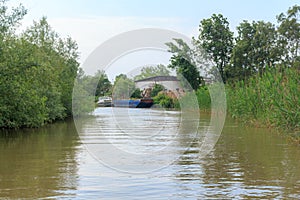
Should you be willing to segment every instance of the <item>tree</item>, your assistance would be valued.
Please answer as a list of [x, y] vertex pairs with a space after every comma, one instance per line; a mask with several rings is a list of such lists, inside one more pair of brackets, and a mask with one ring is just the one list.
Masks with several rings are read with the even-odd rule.
[[282, 53], [281, 48], [278, 48], [277, 43], [277, 36], [276, 32], [275, 25], [269, 22], [260, 21], [256, 22], [249, 23], [248, 21], [243, 21], [237, 28], [238, 32], [238, 36], [236, 38], [236, 44], [233, 49], [232, 53], [231, 62], [232, 65], [226, 71], [228, 78], [235, 79], [240, 79], [251, 76], [253, 74], [258, 73], [262, 74], [266, 66], [271, 66], [280, 60], [280, 56]]
[[[197, 54], [181, 39], [175, 39], [173, 40], [177, 43], [176, 44], [172, 43], [167, 43], [165, 44], [169, 47], [169, 51], [173, 53], [173, 55], [171, 58], [171, 64], [168, 65], [169, 68], [174, 69], [175, 69], [177, 74], [180, 78], [183, 78], [187, 81], [182, 81], [182, 83], [186, 84], [188, 83], [193, 90], [197, 90], [199, 88], [200, 84], [204, 83], [203, 79], [200, 75], [199, 67], [195, 64], [194, 60], [196, 60], [195, 56], [199, 55], [199, 57], [202, 55]], [[189, 88], [190, 87], [186, 85], [183, 87], [185, 87]]]
[[[57, 94], [60, 95], [60, 101], [65, 109], [65, 114], [63, 115], [70, 116], [72, 113], [72, 94], [74, 83], [77, 73], [79, 66], [77, 60], [79, 56], [77, 43], [69, 37], [65, 39], [59, 37], [58, 33], [54, 31], [47, 21], [46, 17], [44, 17], [38, 21], [34, 21], [33, 25], [23, 32], [21, 36], [24, 40], [28, 41], [32, 44], [35, 45], [38, 50], [35, 60], [40, 66], [45, 65], [50, 65], [47, 69], [49, 73], [49, 80], [51, 76], [52, 84], [57, 88], [58, 92]], [[45, 85], [45, 93], [48, 93], [46, 87]], [[50, 102], [52, 98], [48, 98]], [[51, 103], [50, 103], [50, 105], [56, 105]]]
[[0, 19], [1, 17], [0, 24], [0, 34], [12, 33], [16, 27], [23, 18], [27, 13], [27, 11], [21, 3], [17, 8], [12, 8], [12, 12], [11, 10], [10, 12], [6, 4], [9, 1], [7, 0], [0, 0]]
[[63, 119], [71, 114], [72, 110], [72, 93], [74, 81], [78, 68], [77, 56], [78, 56], [76, 43], [69, 38], [65, 39], [60, 38], [57, 33], [53, 31], [44, 17], [40, 22], [35, 23], [19, 36], [12, 34], [5, 34], [5, 40], [1, 40], [0, 67], [0, 114], [0, 127], [12, 128], [25, 127], [38, 127], [46, 123], [52, 122], [59, 119]]
[[190, 88], [191, 87], [193, 90], [197, 90], [202, 82], [203, 79], [202, 78], [197, 68], [189, 61], [185, 58], [181, 56], [177, 55], [173, 55], [171, 58], [171, 65], [170, 63], [169, 67], [176, 70], [178, 76], [183, 78], [187, 80], [185, 81], [181, 81], [184, 83], [186, 83], [186, 81], [190, 84], [190, 87], [188, 86], [186, 85], [183, 87]]
[[299, 54], [300, 50], [300, 6], [296, 5], [290, 8], [289, 8], [286, 14], [282, 13], [276, 17], [279, 23], [278, 32], [280, 34], [280, 38], [279, 43], [284, 51], [284, 55], [282, 59], [285, 63], [290, 65], [293, 66], [297, 60], [300, 62]]
[[162, 91], [164, 91], [165, 87], [164, 86], [159, 84], [155, 84], [151, 91], [151, 97], [155, 97], [156, 96]]
[[143, 67], [140, 74], [134, 77], [134, 80], [139, 80], [150, 77], [159, 76], [168, 76], [170, 75], [170, 71], [167, 68], [167, 67], [161, 64], [154, 66]]
[[133, 92], [130, 97], [131, 98], [137, 99], [142, 98], [142, 91], [138, 88], [136, 88]]
[[233, 32], [230, 31], [229, 27], [229, 23], [226, 18], [225, 18], [220, 14], [213, 14], [211, 18], [202, 20], [199, 26], [199, 32], [200, 32], [198, 37], [197, 44], [201, 46], [212, 58], [216, 66], [219, 71], [224, 82], [226, 81], [225, 71], [225, 67], [229, 62], [231, 53], [233, 46]]
[[166, 43], [166, 47], [167, 45], [169, 48], [169, 52], [173, 53], [181, 57], [183, 57], [191, 62], [195, 62], [196, 61], [195, 58], [196, 53], [193, 48], [195, 46], [191, 47], [186, 43], [186, 42], [179, 38], [174, 38], [175, 43], [171, 42]]
[[96, 75], [96, 77], [98, 80], [98, 82], [95, 94], [97, 96], [109, 95], [111, 92], [112, 85], [104, 71], [98, 71]]
[[87, 91], [83, 84], [82, 80], [79, 78], [75, 80], [74, 85], [73, 95], [72, 104], [72, 115], [75, 117], [81, 116], [91, 112], [94, 110], [95, 106], [95, 99], [94, 95], [90, 95]]
[[135, 91], [135, 85], [134, 81], [130, 79], [124, 74], [119, 74], [121, 75], [116, 76], [115, 82], [114, 83], [113, 90], [112, 94], [113, 98], [118, 99], [129, 99]]
[[91, 75], [84, 75], [84, 73], [83, 72], [79, 72], [81, 73], [79, 80], [85, 90], [89, 95], [98, 97], [100, 96], [109, 95], [111, 92], [112, 85], [104, 71], [100, 70], [98, 70], [93, 76]]
[[47, 98], [39, 92], [42, 84], [39, 82], [45, 78], [32, 60], [33, 56], [31, 55], [35, 53], [35, 48], [29, 44], [15, 37], [10, 37], [5, 40], [1, 54], [3, 58], [0, 63], [0, 94], [1, 92], [0, 101], [0, 127], [15, 128], [23, 126], [30, 127], [34, 127], [42, 125], [49, 119], [49, 112], [46, 104]]

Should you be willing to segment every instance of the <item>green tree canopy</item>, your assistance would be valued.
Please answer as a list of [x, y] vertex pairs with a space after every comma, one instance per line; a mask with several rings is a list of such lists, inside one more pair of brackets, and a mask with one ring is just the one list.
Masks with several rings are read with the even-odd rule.
[[21, 6], [13, 9], [12, 12], [8, 12], [8, 8], [4, 5], [6, 1], [0, 1], [0, 13], [2, 21], [0, 22], [1, 34], [2, 38], [0, 45], [0, 127], [12, 128], [25, 127], [37, 127], [49, 122], [64, 118], [72, 114], [72, 93], [74, 81], [79, 65], [77, 61], [78, 57], [77, 44], [70, 38], [60, 38], [56, 32], [52, 30], [45, 17], [31, 26], [20, 35], [14, 34], [14, 28], [27, 11]]
[[15, 29], [20, 22], [27, 13], [27, 11], [21, 3], [18, 7], [15, 7], [10, 10], [6, 4], [9, 1], [7, 0], [0, 0], [0, 19], [1, 17], [0, 24], [0, 34], [2, 35], [8, 33], [13, 33]]
[[282, 58], [283, 62], [285, 63], [293, 66], [296, 62], [300, 63], [300, 55], [299, 57], [300, 51], [300, 6], [296, 5], [290, 8], [289, 8], [286, 14], [282, 13], [276, 17], [279, 23], [278, 32], [280, 34], [280, 38], [279, 43], [284, 51], [284, 55]]
[[165, 44], [169, 47], [169, 51], [173, 53], [173, 55], [171, 58], [171, 63], [167, 66], [170, 68], [176, 70], [177, 76], [181, 78], [182, 79], [182, 83], [187, 84], [187, 83], [191, 86], [185, 85], [183, 86], [190, 89], [190, 86], [193, 90], [197, 90], [199, 88], [200, 84], [204, 83], [202, 77], [200, 76], [200, 72], [194, 61], [195, 55], [198, 55], [181, 39], [175, 39], [173, 40], [177, 43], [176, 44], [172, 43], [173, 42]]
[[99, 97], [99, 96], [110, 95], [112, 87], [112, 85], [104, 71], [100, 70], [98, 70], [93, 76], [91, 75], [85, 75], [83, 74], [85, 73], [81, 72], [82, 75], [79, 78], [79, 80], [85, 90], [86, 91], [87, 91], [89, 95]]
[[115, 81], [113, 86], [112, 95], [114, 99], [129, 99], [135, 91], [135, 84], [133, 80], [128, 78], [125, 74], [121, 74], [117, 76], [116, 75]]
[[156, 66], [151, 66], [143, 67], [140, 74], [134, 77], [134, 80], [139, 80], [150, 77], [159, 76], [168, 76], [170, 75], [170, 71], [167, 68], [167, 67], [161, 64], [160, 64]]
[[280, 56], [282, 53], [282, 49], [277, 47], [277, 35], [275, 25], [269, 22], [260, 21], [256, 22], [249, 23], [248, 21], [243, 21], [237, 28], [238, 32], [238, 36], [236, 38], [236, 44], [233, 49], [231, 60], [231, 66], [226, 70], [228, 78], [242, 79], [256, 73], [263, 73], [265, 66], [272, 66], [276, 62], [280, 61]]
[[190, 85], [190, 87], [189, 86], [185, 85], [184, 87], [186, 88], [190, 88], [191, 87], [193, 90], [197, 90], [202, 82], [203, 79], [202, 78], [197, 68], [190, 61], [183, 57], [178, 55], [173, 55], [171, 59], [171, 65], [170, 63], [169, 67], [176, 70], [178, 76], [181, 77], [183, 77], [179, 79], [185, 78], [183, 79], [186, 79], [181, 82], [186, 83], [188, 82]]
[[230, 31], [229, 27], [229, 23], [223, 15], [219, 14], [213, 14], [211, 18], [202, 20], [200, 23], [198, 40], [195, 42], [202, 47], [212, 58], [217, 68], [220, 73], [223, 80], [226, 81], [225, 71], [225, 67], [229, 62], [231, 53], [233, 46], [233, 32]]
[[151, 97], [155, 97], [156, 96], [162, 91], [164, 91], [165, 87], [164, 86], [159, 84], [155, 84], [151, 91]]

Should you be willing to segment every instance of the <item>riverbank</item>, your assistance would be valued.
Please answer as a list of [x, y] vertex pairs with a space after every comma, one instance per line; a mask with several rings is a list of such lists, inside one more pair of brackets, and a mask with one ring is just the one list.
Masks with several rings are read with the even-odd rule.
[[228, 111], [231, 116], [239, 121], [256, 126], [270, 127], [276, 129], [290, 137], [294, 141], [300, 142], [300, 89], [299, 85], [300, 81], [300, 70], [289, 68], [280, 68], [268, 69], [263, 75], [259, 75], [252, 77], [245, 81], [241, 81], [237, 82], [233, 85], [227, 85], [226, 92], [227, 90], [227, 99]]

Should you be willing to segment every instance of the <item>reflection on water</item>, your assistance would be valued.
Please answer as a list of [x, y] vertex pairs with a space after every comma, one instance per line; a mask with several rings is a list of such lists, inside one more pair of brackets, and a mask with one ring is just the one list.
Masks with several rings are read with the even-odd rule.
[[[262, 129], [246, 128], [242, 126], [238, 126], [229, 119], [228, 119], [221, 137], [214, 150], [203, 160], [198, 160], [194, 159], [196, 152], [187, 152], [178, 163], [180, 166], [180, 171], [175, 172], [176, 180], [190, 189], [185, 191], [187, 195], [208, 198], [261, 198], [265, 199], [282, 198], [300, 198], [300, 169], [300, 151], [299, 147], [286, 143], [285, 139], [280, 137], [266, 129]], [[195, 193], [195, 182], [197, 186], [197, 196]], [[182, 166], [185, 166], [182, 171]]]
[[83, 124], [79, 121], [82, 125], [78, 128], [80, 137], [82, 142], [93, 156], [108, 167], [124, 172], [133, 173], [149, 173], [160, 169], [166, 167], [177, 159], [197, 136], [198, 121], [184, 118], [182, 118], [182, 113], [177, 111], [166, 111], [146, 109], [110, 108], [101, 108], [94, 112], [95, 118], [91, 119]]
[[[35, 130], [13, 131], [2, 132], [0, 139], [0, 198], [40, 198], [53, 197], [57, 198], [106, 199], [181, 199], [234, 198], [251, 199], [255, 198], [264, 199], [285, 199], [289, 198], [300, 199], [300, 147], [287, 143], [284, 139], [266, 129], [245, 128], [227, 119], [223, 132], [217, 144], [212, 152], [203, 159], [200, 154], [201, 131], [209, 130], [210, 116], [202, 114], [199, 129], [198, 139], [190, 141], [190, 135], [194, 136], [187, 123], [182, 123], [180, 119], [180, 113], [135, 109], [129, 112], [136, 112], [126, 124], [126, 118], [120, 116], [114, 117], [117, 121], [111, 119], [109, 108], [99, 108], [95, 113], [95, 117], [82, 121], [82, 124], [77, 124], [82, 140], [78, 137], [73, 122], [59, 123]], [[166, 167], [152, 173], [136, 174], [119, 172], [108, 167], [97, 161], [88, 151], [91, 144], [104, 145], [97, 153], [109, 155], [103, 147], [109, 143], [118, 144], [117, 147], [135, 155], [142, 149], [144, 154], [155, 149], [164, 149], [162, 147], [171, 141], [171, 151], [162, 152], [159, 158], [169, 160], [170, 156], [177, 159]], [[142, 171], [140, 164], [126, 167], [131, 170]], [[147, 161], [157, 162], [157, 157], [148, 156]], [[118, 157], [111, 151], [113, 161], [118, 162]], [[156, 120], [163, 115], [166, 121]], [[185, 136], [176, 137], [179, 133]], [[119, 131], [123, 129], [127, 134]]]
[[73, 123], [69, 121], [64, 123], [58, 123], [44, 127], [40, 129], [13, 131], [15, 130], [1, 131], [0, 135], [0, 198], [8, 197], [11, 198], [42, 198], [66, 194], [76, 190], [77, 184], [77, 174], [76, 155], [78, 143], [78, 137]]

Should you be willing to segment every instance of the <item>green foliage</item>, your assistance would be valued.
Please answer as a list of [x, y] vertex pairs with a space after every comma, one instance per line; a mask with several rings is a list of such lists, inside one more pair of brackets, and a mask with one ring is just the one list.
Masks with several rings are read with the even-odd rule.
[[244, 21], [237, 27], [238, 33], [236, 40], [236, 44], [233, 49], [232, 53], [231, 62], [232, 65], [228, 68], [226, 72], [229, 79], [240, 80], [248, 78], [254, 74], [258, 73], [262, 74], [264, 70], [266, 65], [272, 66], [276, 62], [280, 61], [280, 55], [282, 55], [282, 48], [278, 48], [277, 43], [277, 33], [274, 25], [269, 22], [265, 22], [261, 21], [249, 23], [248, 21]]
[[202, 109], [206, 110], [207, 109], [211, 109], [211, 99], [209, 91], [207, 87], [208, 86], [202, 86], [204, 87], [200, 87], [196, 92], [197, 100], [198, 100], [199, 108]]
[[83, 74], [81, 74], [78, 81], [82, 85], [84, 90], [91, 96], [95, 96], [97, 100], [99, 96], [107, 96], [111, 95], [111, 91], [112, 87], [111, 83], [108, 78], [104, 71], [97, 71], [93, 76], [89, 75], [84, 75], [84, 72], [79, 72]]
[[13, 32], [16, 27], [23, 18], [27, 13], [27, 11], [21, 3], [18, 7], [16, 7], [11, 9], [11, 11], [9, 11], [9, 9], [6, 4], [9, 1], [7, 0], [1, 0], [0, 3], [0, 14], [1, 18], [0, 23], [0, 34], [6, 34], [10, 32]]
[[96, 74], [96, 77], [98, 77], [98, 82], [95, 94], [95, 96], [106, 96], [111, 94], [111, 91], [112, 85], [107, 76], [104, 72], [105, 71], [101, 71]]
[[42, 18], [39, 22], [34, 22], [34, 25], [28, 28], [24, 33], [18, 36], [13, 33], [15, 27], [26, 13], [26, 10], [21, 6], [8, 13], [8, 9], [5, 5], [5, 1], [0, 1], [0, 15], [2, 20], [0, 23], [0, 34], [1, 38], [0, 45], [0, 110], [0, 127], [10, 128], [27, 127], [38, 127], [46, 123], [61, 119], [71, 115], [72, 107], [72, 93], [74, 80], [76, 76], [79, 65], [77, 61], [78, 56], [76, 43], [69, 38], [65, 39], [60, 38], [57, 33], [53, 31], [47, 22], [46, 18]]
[[279, 44], [284, 52], [282, 59], [283, 58], [282, 62], [289, 66], [298, 66], [297, 63], [297, 59], [299, 62], [300, 46], [300, 6], [296, 5], [290, 8], [289, 8], [286, 14], [282, 13], [278, 16], [277, 15], [277, 19], [279, 23], [278, 32], [280, 36], [279, 39]]
[[229, 27], [229, 23], [226, 18], [225, 18], [220, 14], [213, 14], [211, 18], [202, 20], [200, 23], [199, 29], [200, 33], [196, 42], [211, 56], [216, 66], [219, 71], [224, 82], [226, 81], [225, 71], [225, 67], [229, 62], [231, 53], [233, 46], [233, 32], [230, 31]]
[[194, 56], [196, 52], [192, 49], [189, 46], [186, 42], [181, 39], [177, 38], [174, 38], [175, 43], [171, 42], [166, 43], [166, 47], [167, 45], [169, 48], [169, 52], [173, 53], [190, 61], [190, 62], [194, 62], [193, 57]]
[[166, 108], [174, 108], [178, 107], [179, 103], [178, 105], [178, 100], [176, 99], [174, 99], [163, 93], [159, 93], [158, 95], [153, 98], [154, 102], [154, 104], [160, 105], [161, 107]]
[[171, 64], [168, 66], [171, 67], [169, 68], [176, 69], [176, 71], [179, 76], [183, 76], [186, 79], [190, 86], [191, 87], [185, 86], [183, 87], [188, 88], [192, 87], [191, 88], [196, 91], [199, 87], [201, 83], [202, 78], [200, 75], [200, 73], [196, 66], [194, 65], [185, 58], [178, 55], [173, 55], [171, 58]]
[[142, 91], [138, 88], [136, 88], [131, 95], [130, 99], [131, 98], [138, 99], [142, 98], [142, 94], [141, 96]]
[[152, 89], [151, 93], [151, 97], [153, 97], [157, 96], [159, 92], [164, 91], [165, 88], [163, 88], [165, 87], [159, 84], [155, 84], [153, 88]]
[[75, 86], [73, 92], [73, 99], [72, 103], [73, 109], [73, 116], [76, 117], [81, 116], [93, 111], [95, 107], [95, 102], [94, 104], [95, 99], [94, 95], [90, 95], [85, 89], [83, 84], [78, 82], [81, 79], [77, 80], [76, 79], [74, 86]]
[[115, 81], [114, 83], [112, 95], [113, 95], [113, 98], [118, 99], [129, 99], [131, 96], [135, 91], [135, 85], [134, 81], [128, 78], [127, 77], [126, 75], [122, 74], [121, 74], [117, 76]]
[[[237, 37], [233, 39], [233, 34], [230, 30], [228, 20], [221, 15], [214, 14], [211, 18], [202, 20], [199, 29], [200, 33], [198, 38], [194, 40], [193, 49], [180, 39], [175, 39], [176, 44], [170, 43], [166, 43], [173, 55], [169, 67], [175, 69], [178, 74], [182, 74], [188, 81], [196, 91], [196, 95], [201, 109], [220, 106], [225, 109], [224, 102], [214, 102], [216, 95], [223, 95], [218, 93], [220, 85], [213, 84], [208, 86], [210, 90], [206, 87], [199, 87], [199, 82], [196, 83], [192, 82], [198, 79], [192, 75], [200, 74], [193, 70], [194, 63], [202, 63], [198, 60], [205, 60], [200, 51], [196, 51], [197, 47], [204, 48], [214, 61], [216, 67], [209, 71], [212, 76], [217, 70], [221, 75], [223, 80], [227, 80], [227, 93], [228, 109], [232, 116], [247, 121], [251, 121], [256, 120], [283, 128], [295, 130], [299, 130], [300, 124], [300, 89], [299, 85], [300, 81], [300, 58], [299, 54], [300, 50], [300, 6], [296, 5], [288, 10], [286, 14], [281, 13], [277, 18], [279, 24], [277, 26], [269, 22], [259, 21], [248, 22], [244, 20], [237, 28]], [[188, 102], [191, 94], [189, 93], [180, 100]]]
[[[194, 95], [196, 95], [200, 109], [209, 109], [212, 103], [210, 97], [219, 94], [214, 90], [215, 86], [201, 86], [202, 78], [199, 73], [200, 65], [205, 67], [206, 55], [199, 49], [204, 49], [213, 60], [224, 81], [229, 79], [231, 85], [227, 84], [228, 109], [232, 116], [246, 120], [258, 120], [288, 129], [300, 130], [300, 89], [299, 84], [300, 70], [300, 6], [295, 5], [286, 12], [277, 16], [278, 26], [265, 21], [251, 22], [243, 21], [237, 28], [237, 36], [234, 43], [233, 34], [230, 30], [228, 20], [221, 15], [214, 14], [211, 18], [202, 20], [199, 29], [199, 35], [191, 48], [181, 39], [174, 39], [175, 43], [166, 43], [173, 55], [171, 58], [169, 68], [175, 69], [179, 77], [184, 77], [188, 83], [184, 88], [191, 86], [194, 91], [181, 98], [182, 104], [187, 105], [194, 103]], [[114, 98], [124, 99], [131, 98], [140, 98], [141, 91], [135, 88], [134, 81], [122, 74], [117, 77], [112, 91], [112, 86], [104, 72], [100, 71], [94, 76], [86, 76], [79, 68], [77, 43], [70, 38], [61, 38], [50, 26], [45, 17], [38, 21], [34, 21], [32, 26], [19, 35], [14, 32], [27, 11], [22, 5], [12, 9], [7, 8], [7, 0], [0, 0], [0, 127], [8, 128], [29, 127], [38, 127], [46, 123], [62, 119], [72, 115], [72, 105], [74, 117], [89, 112], [94, 108], [94, 96], [110, 95], [113, 91]], [[157, 84], [152, 91], [155, 103], [166, 108], [179, 108], [179, 101], [161, 92], [164, 88]], [[170, 71], [162, 64], [155, 67], [144, 67], [140, 75], [136, 76], [134, 80], [160, 75], [169, 75]], [[78, 71], [80, 76], [75, 81], [77, 88], [73, 91], [74, 81]], [[72, 91], [75, 95], [72, 104]]]
[[171, 42], [165, 44], [169, 47], [169, 51], [173, 53], [173, 55], [171, 58], [171, 64], [168, 65], [169, 68], [174, 69], [176, 70], [178, 78], [179, 77], [181, 77], [181, 83], [184, 83], [183, 87], [188, 89], [192, 88], [193, 90], [197, 90], [200, 85], [204, 83], [203, 79], [200, 75], [199, 67], [196, 64], [196, 60], [200, 59], [206, 60], [202, 57], [205, 56], [200, 52], [196, 50], [192, 49], [181, 39], [174, 39], [175, 43], [175, 44]]
[[97, 71], [93, 76], [89, 75], [85, 75], [83, 69], [79, 68], [73, 91], [72, 108], [73, 116], [77, 117], [80, 116], [80, 117], [86, 115], [91, 112], [95, 109], [95, 104], [98, 100], [99, 96], [106, 96], [111, 95], [111, 91], [112, 87], [110, 82], [107, 77], [107, 75], [103, 72], [105, 71]]
[[147, 67], [143, 67], [140, 74], [134, 77], [134, 80], [139, 80], [151, 77], [158, 76], [168, 76], [170, 75], [170, 71], [164, 65], [160, 64], [154, 67], [152, 66]]
[[295, 130], [300, 128], [300, 89], [299, 85], [300, 81], [300, 73], [298, 70], [287, 68], [280, 68], [276, 69], [269, 69], [261, 76], [257, 76], [249, 79], [247, 82], [241, 81], [235, 84], [235, 86], [228, 86], [227, 91], [228, 102], [229, 108], [228, 106], [229, 111], [233, 117], [245, 120], [257, 120], [287, 129], [293, 129]]

